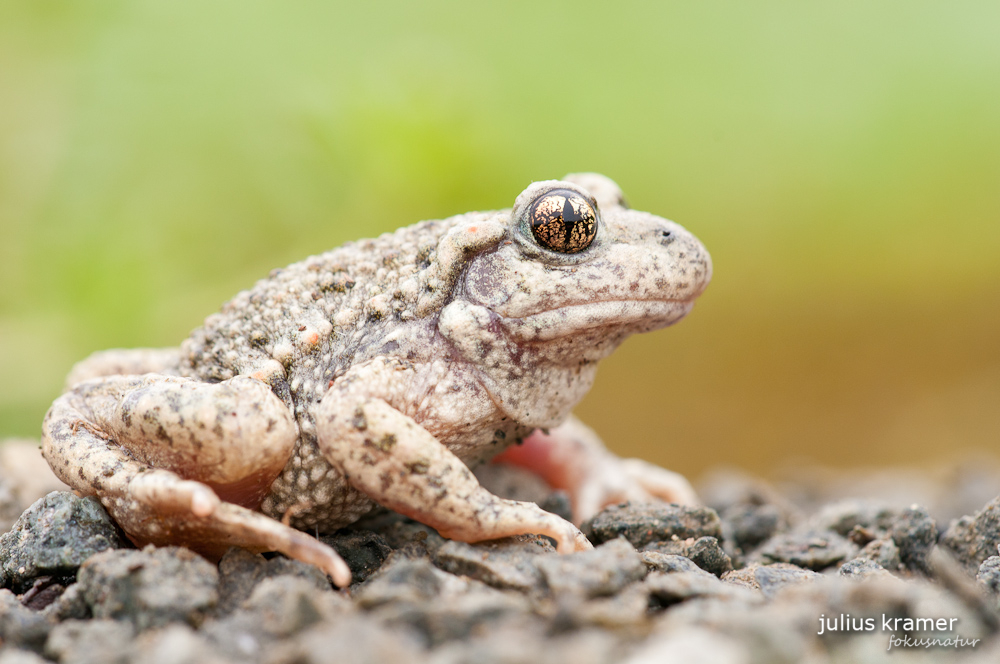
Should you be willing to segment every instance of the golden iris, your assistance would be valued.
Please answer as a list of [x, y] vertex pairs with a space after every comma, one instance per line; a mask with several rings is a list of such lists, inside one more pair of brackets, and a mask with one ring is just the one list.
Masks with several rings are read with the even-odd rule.
[[534, 237], [540, 245], [555, 252], [571, 254], [580, 252], [589, 247], [596, 235], [597, 227], [597, 217], [595, 207], [579, 193], [566, 189], [555, 189], [538, 197], [529, 208], [528, 217]]

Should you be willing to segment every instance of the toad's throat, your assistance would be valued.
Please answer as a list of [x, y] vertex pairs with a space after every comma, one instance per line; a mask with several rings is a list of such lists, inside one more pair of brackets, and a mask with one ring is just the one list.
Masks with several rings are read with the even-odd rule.
[[693, 307], [693, 299], [685, 301], [659, 300], [618, 300], [598, 301], [564, 306], [542, 311], [519, 318], [500, 317], [502, 327], [513, 337], [526, 341], [544, 341], [556, 339], [582, 331], [598, 328], [623, 328], [631, 332], [645, 332], [668, 326], [683, 318]]

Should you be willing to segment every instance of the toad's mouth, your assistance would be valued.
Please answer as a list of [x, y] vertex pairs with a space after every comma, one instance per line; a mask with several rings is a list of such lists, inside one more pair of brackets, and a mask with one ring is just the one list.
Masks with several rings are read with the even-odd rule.
[[522, 341], [550, 341], [582, 331], [598, 328], [623, 328], [631, 332], [645, 332], [668, 326], [683, 318], [693, 308], [694, 298], [687, 300], [612, 300], [589, 302], [564, 306], [542, 311], [519, 318], [501, 318], [501, 324], [509, 334]]

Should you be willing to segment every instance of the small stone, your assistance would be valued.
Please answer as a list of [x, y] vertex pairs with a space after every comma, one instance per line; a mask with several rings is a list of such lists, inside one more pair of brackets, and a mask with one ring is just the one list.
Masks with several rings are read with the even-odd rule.
[[1000, 556], [991, 556], [984, 561], [977, 572], [977, 580], [980, 586], [995, 596], [1000, 595]]
[[842, 577], [859, 580], [865, 579], [875, 575], [889, 574], [878, 562], [868, 558], [858, 557], [843, 564], [838, 571], [838, 575]]
[[219, 613], [226, 614], [239, 607], [251, 594], [257, 583], [266, 576], [266, 566], [268, 561], [262, 556], [238, 547], [231, 547], [218, 563], [219, 575], [218, 592], [219, 598], [217, 608]]
[[758, 567], [754, 572], [754, 578], [764, 595], [772, 599], [782, 588], [792, 585], [814, 581], [822, 577], [818, 574], [810, 570], [797, 568], [790, 565], [777, 564]]
[[883, 504], [872, 501], [851, 499], [824, 506], [819, 512], [808, 519], [805, 529], [816, 531], [832, 531], [844, 537], [848, 536], [854, 528], [858, 527], [871, 530], [889, 530], [897, 516], [897, 511]]
[[215, 609], [218, 599], [217, 587], [218, 573], [215, 566], [191, 551], [177, 547], [159, 548], [148, 546], [142, 550], [105, 551], [90, 558], [80, 567], [79, 580], [83, 595], [95, 618], [109, 618], [131, 621], [138, 631], [178, 621], [198, 627], [207, 613]]
[[1000, 541], [1000, 495], [973, 516], [964, 516], [952, 522], [940, 540], [940, 544], [950, 549], [971, 574], [975, 574], [982, 563], [992, 555], [996, 555]]
[[33, 610], [40, 610], [44, 609], [56, 601], [65, 591], [67, 588], [54, 577], [39, 577], [34, 580], [32, 587], [25, 592], [20, 598], [23, 605]]
[[668, 554], [657, 551], [647, 551], [640, 552], [640, 558], [650, 571], [657, 571], [666, 573], [677, 572], [694, 572], [705, 571], [688, 558], [677, 554]]
[[438, 551], [434, 558], [435, 566], [453, 574], [471, 577], [498, 589], [510, 589], [529, 592], [539, 589], [542, 584], [542, 576], [535, 564], [539, 554], [554, 554], [555, 550], [549, 540], [543, 537], [531, 535], [524, 535], [475, 545], [449, 540]]
[[93, 497], [81, 498], [69, 492], [52, 492], [30, 506], [16, 522], [11, 530], [0, 537], [0, 571], [4, 584], [18, 592], [27, 591], [37, 577], [48, 576], [72, 579], [80, 565], [96, 552], [126, 546], [119, 531], [97, 499]]
[[322, 620], [322, 610], [316, 601], [317, 589], [308, 581], [298, 577], [284, 575], [265, 579], [257, 585], [252, 594], [242, 606], [245, 610], [256, 615], [256, 623], [270, 635], [281, 637], [291, 636]]
[[699, 567], [715, 575], [720, 576], [733, 569], [732, 561], [723, 550], [715, 537], [703, 537], [696, 540], [674, 540], [650, 543], [643, 549], [649, 551], [657, 551], [667, 554], [681, 555], [691, 560]]
[[331, 586], [324, 573], [312, 565], [280, 556], [267, 560], [262, 556], [237, 547], [231, 547], [219, 562], [219, 582], [218, 586], [219, 600], [217, 608], [219, 613], [226, 614], [241, 606], [251, 595], [258, 584], [264, 579], [285, 576], [297, 577], [306, 581], [317, 590], [330, 590]]
[[[267, 661], [277, 663], [316, 664], [327, 662], [342, 664], [422, 663], [428, 661], [422, 650], [423, 644], [417, 635], [405, 629], [400, 630], [372, 620], [366, 615], [349, 615], [338, 619], [320, 623], [288, 640], [282, 642], [271, 649]], [[244, 655], [233, 661], [259, 661], [259, 656]]]
[[204, 636], [184, 623], [173, 623], [161, 629], [148, 631], [139, 635], [131, 645], [129, 662], [151, 662], [157, 664], [226, 664], [237, 659], [222, 658], [210, 642]]
[[758, 563], [752, 563], [744, 567], [728, 572], [721, 577], [721, 582], [741, 587], [749, 590], [760, 591], [760, 586], [755, 577], [755, 571], [762, 566]]
[[907, 569], [929, 575], [931, 571], [928, 562], [928, 555], [937, 542], [938, 536], [937, 526], [934, 520], [923, 507], [915, 505], [904, 511], [894, 519], [889, 531], [892, 538], [899, 550], [899, 555], [902, 565]]
[[0, 664], [49, 664], [48, 660], [31, 651], [23, 650], [10, 646], [0, 649]]
[[568, 521], [573, 522], [572, 502], [569, 495], [566, 491], [560, 490], [556, 490], [551, 493], [542, 501], [538, 504], [544, 510], [557, 515]]
[[358, 606], [364, 609], [372, 609], [386, 604], [402, 602], [411, 602], [416, 603], [428, 601], [444, 591], [450, 584], [459, 582], [457, 577], [437, 569], [426, 558], [410, 559], [398, 556], [395, 552], [377, 573], [360, 586], [354, 594], [354, 599]]
[[392, 549], [383, 537], [377, 533], [366, 530], [343, 530], [331, 536], [321, 536], [320, 540], [335, 549], [351, 569], [354, 584], [363, 582], [378, 570], [392, 551]]
[[732, 584], [726, 584], [710, 574], [700, 570], [696, 572], [675, 572], [671, 573], [651, 572], [643, 583], [652, 598], [656, 600], [660, 606], [666, 606], [695, 597], [716, 597], [741, 599], [752, 601], [759, 597], [750, 591]]
[[902, 566], [899, 549], [894, 540], [887, 536], [869, 541], [861, 550], [858, 555], [858, 559], [867, 559], [887, 570], [899, 570]]
[[332, 587], [326, 575], [316, 566], [305, 562], [288, 558], [282, 555], [278, 555], [266, 561], [265, 570], [265, 577], [270, 578], [289, 576], [296, 577], [306, 581], [317, 590], [329, 591]]
[[638, 646], [627, 660], [627, 664], [677, 664], [681, 663], [702, 664], [748, 664], [755, 661], [769, 661], [765, 659], [756, 660], [752, 657], [750, 645], [725, 633], [697, 626], [692, 627], [686, 626], [682, 629], [674, 629], [656, 634]]
[[[634, 583], [613, 596], [594, 598], [582, 601], [577, 597], [569, 595], [560, 596], [557, 602], [558, 610], [552, 620], [552, 630], [558, 632], [576, 630], [587, 627], [599, 627], [617, 630], [639, 626], [646, 620], [650, 604], [650, 592], [642, 583]], [[699, 570], [699, 573], [709, 575]]]
[[0, 645], [19, 647], [36, 651], [40, 651], [55, 621], [43, 613], [34, 611], [22, 605], [16, 596], [10, 590], [0, 588]]
[[729, 542], [741, 552], [749, 552], [781, 530], [787, 528], [787, 524], [780, 509], [776, 506], [771, 504], [737, 504], [729, 507], [720, 514], [724, 539]]
[[652, 542], [679, 539], [710, 537], [721, 538], [721, 522], [717, 513], [712, 508], [662, 503], [624, 503], [608, 507], [582, 526], [583, 531], [594, 544], [600, 544], [622, 536], [638, 549]]
[[383, 540], [395, 553], [407, 548], [409, 557], [416, 557], [432, 555], [447, 541], [443, 538], [432, 528], [397, 513], [386, 511], [377, 511], [353, 524], [352, 528], [358, 530], [362, 529], [377, 532]]
[[553, 633], [540, 621], [536, 619], [522, 622], [508, 621], [483, 632], [471, 635], [469, 639], [446, 643], [433, 652], [433, 664], [506, 664], [542, 662], [546, 664], [608, 664], [622, 660], [623, 646], [610, 630], [591, 627], [585, 627]]
[[781, 534], [771, 539], [758, 550], [756, 555], [764, 562], [783, 562], [818, 571], [844, 560], [855, 557], [858, 548], [839, 534], [829, 531], [824, 532], [804, 531]]
[[648, 572], [638, 553], [624, 538], [618, 538], [601, 545], [592, 550], [557, 556], [547, 556], [537, 561], [536, 565], [541, 572], [548, 587], [557, 594], [572, 594], [587, 597], [596, 597], [613, 595], [629, 584], [643, 578]]
[[133, 638], [133, 628], [130, 623], [107, 619], [94, 619], [92, 620], [67, 620], [56, 626], [52, 631], [45, 646], [45, 655], [52, 659], [75, 664], [124, 664], [129, 661], [127, 645]]
[[527, 616], [531, 608], [528, 600], [521, 595], [513, 592], [497, 590], [473, 580], [466, 580], [461, 587], [426, 602], [399, 602], [381, 605], [375, 612], [379, 620], [390, 626], [408, 628], [417, 632], [425, 639], [428, 646], [435, 647], [445, 642], [458, 639], [467, 639], [472, 634], [518, 616]]
[[54, 602], [44, 609], [45, 613], [58, 621], [70, 619], [85, 619], [90, 617], [90, 609], [84, 597], [79, 583], [74, 583], [67, 588]]

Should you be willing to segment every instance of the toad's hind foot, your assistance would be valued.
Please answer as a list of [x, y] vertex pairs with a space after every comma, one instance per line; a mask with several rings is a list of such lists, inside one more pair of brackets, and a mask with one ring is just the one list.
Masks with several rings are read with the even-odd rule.
[[351, 571], [332, 549], [313, 538], [252, 510], [288, 460], [297, 433], [289, 412], [262, 382], [242, 377], [210, 385], [188, 379], [150, 374], [145, 376], [112, 376], [82, 382], [55, 401], [43, 424], [43, 455], [59, 478], [84, 495], [97, 495], [112, 517], [135, 544], [182, 545], [217, 559], [232, 545], [260, 552], [274, 550], [321, 567], [340, 587], [351, 583]]
[[256, 552], [278, 551], [292, 558], [315, 565], [325, 572], [339, 588], [350, 584], [352, 576], [349, 568], [333, 549], [312, 537], [262, 514], [231, 503], [221, 501], [209, 487], [201, 483], [182, 479], [169, 471], [155, 470], [139, 474], [129, 484], [128, 493], [133, 500], [127, 505], [120, 505], [119, 501], [109, 501], [109, 511], [133, 541], [140, 545], [148, 543], [163, 545], [182, 543], [209, 558], [218, 559], [231, 546], [239, 546]]

